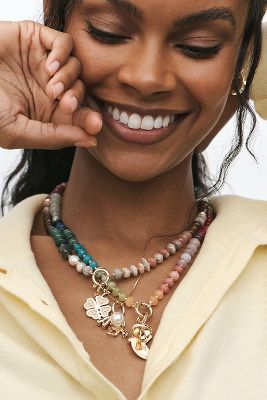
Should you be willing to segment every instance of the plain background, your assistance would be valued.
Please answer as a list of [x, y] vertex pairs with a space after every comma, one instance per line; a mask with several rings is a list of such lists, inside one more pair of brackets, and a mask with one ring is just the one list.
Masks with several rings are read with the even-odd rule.
[[[241, 153], [233, 164], [228, 175], [226, 183], [220, 193], [223, 194], [236, 194], [248, 197], [267, 200], [267, 121], [258, 118], [258, 131], [255, 137], [254, 142], [253, 150], [259, 162], [255, 162], [244, 148]], [[0, 6], [0, 20], [17, 20], [32, 19], [41, 21], [42, 17], [42, 0], [28, 0], [24, 1], [18, 0], [10, 0], [7, 2], [1, 1]], [[211, 175], [215, 178], [223, 158], [230, 146], [235, 130], [233, 118], [214, 140], [205, 153]], [[11, 169], [16, 165], [21, 153], [19, 150], [5, 150], [0, 148], [0, 193], [2, 192], [3, 184], [5, 178]]]

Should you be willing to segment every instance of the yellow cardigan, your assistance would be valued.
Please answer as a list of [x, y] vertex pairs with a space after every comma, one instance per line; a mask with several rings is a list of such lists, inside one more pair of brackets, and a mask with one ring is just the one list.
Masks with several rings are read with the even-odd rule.
[[[212, 201], [218, 215], [210, 228], [202, 248], [190, 271], [174, 293], [164, 312], [160, 325], [153, 341], [146, 365], [140, 400], [267, 400], [267, 203], [227, 195]], [[35, 213], [41, 206], [44, 195], [38, 195], [26, 199], [0, 220], [0, 400], [82, 400], [89, 399], [114, 400], [125, 399], [124, 395], [95, 368], [83, 346], [67, 323], [46, 282], [37, 267], [30, 245], [30, 233]], [[130, 368], [126, 361], [125, 367]]]

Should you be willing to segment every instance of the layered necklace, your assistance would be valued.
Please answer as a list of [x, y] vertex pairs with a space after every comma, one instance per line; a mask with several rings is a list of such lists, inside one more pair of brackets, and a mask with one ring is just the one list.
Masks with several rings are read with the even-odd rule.
[[[189, 228], [180, 234], [157, 253], [148, 258], [141, 258], [140, 263], [114, 269], [113, 271], [100, 265], [78, 239], [72, 230], [63, 223], [61, 216], [61, 202], [67, 183], [61, 183], [44, 199], [43, 212], [43, 218], [46, 231], [53, 240], [61, 256], [65, 260], [80, 273], [92, 279], [92, 284], [95, 291], [94, 296], [87, 299], [83, 306], [88, 317], [96, 321], [99, 326], [106, 330], [107, 334], [114, 337], [121, 335], [127, 339], [136, 355], [146, 360], [149, 350], [147, 343], [153, 338], [151, 326], [148, 325], [148, 320], [153, 316], [153, 309], [177, 283], [193, 261], [202, 244], [209, 226], [213, 220], [213, 209], [207, 201], [198, 202], [198, 214]], [[132, 294], [142, 275], [151, 271], [168, 259], [174, 256], [178, 251], [180, 255], [173, 268], [160, 285], [146, 300], [140, 301], [134, 298]], [[128, 279], [132, 277], [138, 278], [130, 294], [128, 294], [117, 285], [121, 279]], [[126, 310], [133, 310], [136, 314], [136, 322], [131, 329], [131, 334], [126, 327]]]

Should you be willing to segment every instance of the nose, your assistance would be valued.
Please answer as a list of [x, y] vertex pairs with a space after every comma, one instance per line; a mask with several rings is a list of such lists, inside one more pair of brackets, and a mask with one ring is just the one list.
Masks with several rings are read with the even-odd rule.
[[119, 70], [118, 75], [118, 79], [121, 84], [138, 92], [139, 95], [146, 96], [150, 96], [158, 94], [168, 93], [174, 90], [176, 86], [176, 76], [175, 71], [172, 70], [170, 64], [158, 46], [152, 44], [144, 46], [136, 52], [127, 55], [127, 58]]

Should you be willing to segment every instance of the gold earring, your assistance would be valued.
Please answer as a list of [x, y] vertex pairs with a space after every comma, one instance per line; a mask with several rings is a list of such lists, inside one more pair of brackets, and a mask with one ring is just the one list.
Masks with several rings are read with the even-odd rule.
[[241, 86], [237, 93], [235, 90], [232, 90], [231, 94], [234, 96], [238, 96], [236, 95], [241, 94], [245, 91], [247, 83], [247, 82], [245, 74], [245, 69], [242, 69], [242, 70], [240, 74]]

